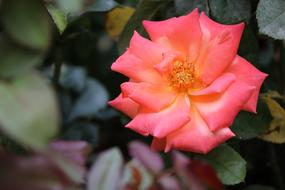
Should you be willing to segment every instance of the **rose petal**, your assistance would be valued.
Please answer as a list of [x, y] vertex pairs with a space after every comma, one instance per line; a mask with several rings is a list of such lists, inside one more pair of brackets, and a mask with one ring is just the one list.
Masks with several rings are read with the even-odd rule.
[[167, 143], [165, 151], [169, 151], [172, 148], [200, 153], [206, 153], [218, 145], [224, 142], [230, 138], [234, 136], [234, 135], [229, 128], [223, 128], [214, 132], [210, 130], [205, 122], [196, 109], [192, 107], [191, 112], [191, 121], [179, 130], [172, 134], [167, 137]]
[[205, 95], [209, 94], [220, 93], [226, 90], [229, 86], [231, 84], [235, 81], [236, 78], [234, 74], [230, 73], [225, 73], [218, 78], [209, 86], [208, 87], [201, 90], [195, 91], [189, 91], [188, 93], [191, 95], [196, 96]]
[[198, 54], [200, 43], [201, 35], [201, 31], [199, 23], [199, 16], [198, 9], [196, 9], [189, 14], [185, 16], [177, 17], [162, 21], [143, 21], [144, 27], [153, 41], [182, 52], [189, 57], [190, 61], [194, 60]]
[[140, 105], [140, 106], [145, 107], [148, 109], [156, 112], [161, 110], [165, 108], [170, 105], [174, 101], [177, 96], [178, 95], [169, 88], [170, 87], [159, 85], [155, 85], [147, 83], [126, 82], [121, 85], [122, 92], [124, 97], [127, 97], [131, 99]]
[[162, 54], [169, 51], [169, 49], [162, 46], [157, 43], [155, 43], [141, 36], [135, 31], [130, 42], [129, 51], [144, 62], [144, 64], [151, 66], [158, 63], [162, 60]]
[[132, 100], [128, 98], [123, 98], [122, 94], [121, 93], [118, 97], [113, 100], [108, 102], [109, 105], [124, 113], [130, 117], [132, 118], [138, 113], [139, 105]]
[[129, 123], [128, 123], [126, 127], [130, 128], [136, 131], [142, 131], [151, 135], [158, 138], [163, 138], [167, 135], [183, 126], [184, 125], [190, 120], [189, 109], [189, 102], [188, 97], [184, 96], [180, 95], [182, 96], [178, 96], [173, 104], [165, 109], [159, 112], [154, 113], [152, 112], [148, 112], [147, 110], [143, 110]]
[[248, 84], [238, 81], [232, 84], [228, 87], [226, 91], [220, 94], [196, 97], [192, 96], [191, 101], [197, 108], [201, 115], [208, 125], [211, 130], [215, 131], [221, 128], [226, 127], [231, 125], [234, 119], [243, 106], [248, 100], [252, 94], [255, 88], [254, 86], [249, 86]]
[[246, 83], [251, 86], [255, 86], [256, 87], [253, 93], [242, 109], [248, 111], [256, 113], [256, 109], [259, 91], [262, 84], [264, 80], [268, 75], [262, 72], [261, 72], [253, 66], [247, 61], [241, 57], [240, 56], [236, 56], [233, 62], [226, 72], [230, 72], [236, 75], [237, 79]]
[[128, 77], [132, 80], [140, 82], [159, 83], [163, 83], [161, 75], [152, 67], [146, 64], [140, 59], [134, 55], [128, 50], [116, 60], [113, 64], [111, 68], [112, 70], [123, 74]]
[[236, 54], [244, 27], [244, 24], [242, 23], [234, 25], [224, 25], [217, 23], [210, 19], [203, 13], [202, 13], [200, 17], [200, 23], [203, 35], [203, 41], [202, 39], [200, 54], [196, 63], [197, 70], [199, 71], [200, 77], [204, 83], [209, 84], [213, 81], [230, 65]]

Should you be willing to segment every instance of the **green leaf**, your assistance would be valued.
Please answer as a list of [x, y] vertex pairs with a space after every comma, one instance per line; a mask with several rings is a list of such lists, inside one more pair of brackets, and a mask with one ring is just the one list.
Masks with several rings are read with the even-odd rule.
[[236, 135], [237, 138], [245, 140], [257, 137], [265, 133], [269, 127], [272, 119], [272, 117], [266, 104], [261, 98], [258, 103], [257, 110], [257, 114], [246, 112], [244, 111], [240, 112], [234, 121], [233, 125], [231, 128]]
[[200, 156], [199, 157], [206, 160], [207, 161], [213, 166], [216, 171], [218, 176], [225, 185], [232, 185], [237, 184], [244, 181], [244, 180], [246, 173], [246, 161], [233, 149], [230, 146], [223, 144], [213, 150], [206, 155]]
[[101, 12], [109, 11], [110, 10], [119, 5], [118, 4], [116, 1], [112, 0], [96, 0], [94, 4], [90, 6], [90, 9], [89, 7], [88, 11]]
[[63, 139], [70, 140], [83, 140], [95, 146], [99, 145], [98, 144], [99, 138], [99, 127], [97, 124], [89, 122], [76, 122], [76, 123], [69, 126], [67, 130], [63, 135]]
[[36, 150], [40, 150], [45, 148], [51, 138], [57, 134], [58, 126], [58, 112], [54, 95], [44, 79], [35, 74], [31, 74], [20, 77], [16, 80], [8, 81], [0, 81], [0, 121], [2, 130], [15, 140]]
[[197, 8], [201, 11], [205, 11], [208, 15], [207, 1], [203, 0], [190, 1], [188, 0], [176, 0], [174, 1], [175, 9], [178, 15], [183, 15], [189, 13], [196, 8]]
[[258, 66], [259, 60], [259, 45], [253, 31], [252, 30], [249, 25], [247, 25], [244, 30], [241, 40], [238, 52], [239, 55], [243, 57], [248, 61], [255, 65], [256, 66]]
[[285, 39], [285, 1], [283, 0], [273, 0], [275, 1], [269, 0], [260, 0], [257, 9], [257, 13], [256, 13], [259, 29], [260, 32], [276, 39]]
[[209, 3], [211, 16], [216, 20], [222, 23], [230, 24], [242, 22], [240, 21], [248, 21], [250, 17], [251, 13], [251, 6], [250, 1], [246, 0], [238, 0], [240, 1], [232, 0], [210, 0]]
[[78, 12], [82, 10], [84, 1], [82, 0], [56, 0], [56, 3], [59, 8], [64, 12], [67, 13], [71, 13]]
[[60, 34], [62, 34], [66, 27], [67, 27], [68, 21], [67, 23], [67, 18], [66, 14], [59, 9], [54, 6], [48, 6], [48, 10], [53, 19], [54, 22], [57, 27]]
[[80, 117], [90, 117], [94, 115], [99, 111], [106, 107], [109, 97], [108, 91], [105, 88], [101, 83], [93, 79], [88, 79], [87, 82], [86, 86], [81, 95], [75, 102], [68, 119], [70, 121]]
[[30, 71], [32, 68], [40, 63], [43, 56], [43, 53], [31, 50], [21, 47], [10, 40], [7, 36], [1, 34], [0, 39], [0, 76], [3, 77], [8, 77], [22, 75]]
[[30, 48], [44, 50], [48, 47], [51, 41], [51, 33], [50, 18], [46, 9], [41, 1], [35, 0], [27, 0], [23, 1], [13, 0], [3, 0], [1, 7], [2, 14], [1, 15], [1, 19], [3, 26], [6, 31], [11, 37], [12, 39], [21, 44]]
[[106, 151], [100, 154], [92, 167], [88, 177], [87, 184], [87, 190], [117, 190], [119, 186], [119, 183], [122, 171], [121, 172], [123, 165], [123, 158], [121, 153], [119, 149], [117, 148], [113, 148], [111, 149]]
[[142, 26], [142, 21], [145, 20], [149, 20], [155, 16], [155, 15], [161, 7], [165, 5], [168, 1], [162, 2], [156, 2], [152, 0], [142, 0], [138, 5], [135, 12], [128, 22], [127, 23], [123, 31], [120, 36], [118, 43], [118, 48], [120, 53], [124, 52], [128, 46], [131, 38], [135, 30], [141, 34], [144, 30]]

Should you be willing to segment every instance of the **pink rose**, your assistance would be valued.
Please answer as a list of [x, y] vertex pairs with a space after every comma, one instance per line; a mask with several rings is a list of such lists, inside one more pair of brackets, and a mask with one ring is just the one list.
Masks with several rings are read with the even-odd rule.
[[168, 151], [172, 148], [201, 153], [206, 153], [221, 143], [234, 136], [229, 127], [240, 110], [245, 110], [255, 113], [259, 91], [262, 83], [267, 75], [259, 71], [248, 62], [237, 54], [239, 44], [244, 27], [244, 23], [233, 25], [224, 25], [217, 23], [210, 19], [203, 13], [199, 14], [197, 9], [187, 15], [162, 21], [144, 21], [143, 24], [151, 39], [145, 39], [135, 32], [131, 40], [129, 48], [112, 64], [112, 70], [119, 72], [130, 78], [129, 82], [125, 82], [121, 86], [122, 93], [115, 99], [110, 101], [110, 105], [126, 114], [133, 119], [125, 126], [145, 136], [153, 135], [152, 149]]

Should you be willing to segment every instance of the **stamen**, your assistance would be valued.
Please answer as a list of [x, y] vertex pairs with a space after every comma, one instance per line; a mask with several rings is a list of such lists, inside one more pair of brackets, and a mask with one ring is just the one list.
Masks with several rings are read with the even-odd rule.
[[175, 60], [173, 63], [172, 69], [168, 77], [169, 80], [171, 85], [179, 90], [186, 90], [186, 91], [190, 88], [194, 86], [194, 82], [195, 83], [197, 78], [195, 69], [194, 64], [190, 63], [186, 60]]

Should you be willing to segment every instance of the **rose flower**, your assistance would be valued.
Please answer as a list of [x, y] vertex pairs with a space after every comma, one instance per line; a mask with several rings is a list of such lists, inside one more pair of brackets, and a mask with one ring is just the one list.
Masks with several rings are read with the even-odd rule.
[[224, 25], [217, 23], [210, 19], [203, 13], [199, 14], [198, 10], [196, 9], [188, 15], [161, 21], [144, 21], [143, 24], [151, 40], [142, 37], [134, 31], [128, 50], [112, 64], [112, 70], [121, 73], [130, 78], [129, 82], [125, 82], [121, 86], [122, 93], [115, 99], [108, 103], [133, 119], [125, 126], [145, 136], [153, 135], [152, 149], [168, 151], [172, 148], [201, 153], [206, 153], [235, 135], [229, 128], [240, 109], [255, 113], [260, 87], [267, 75], [258, 70], [243, 58], [239, 56], [237, 52], [244, 27], [244, 23], [233, 25]]

